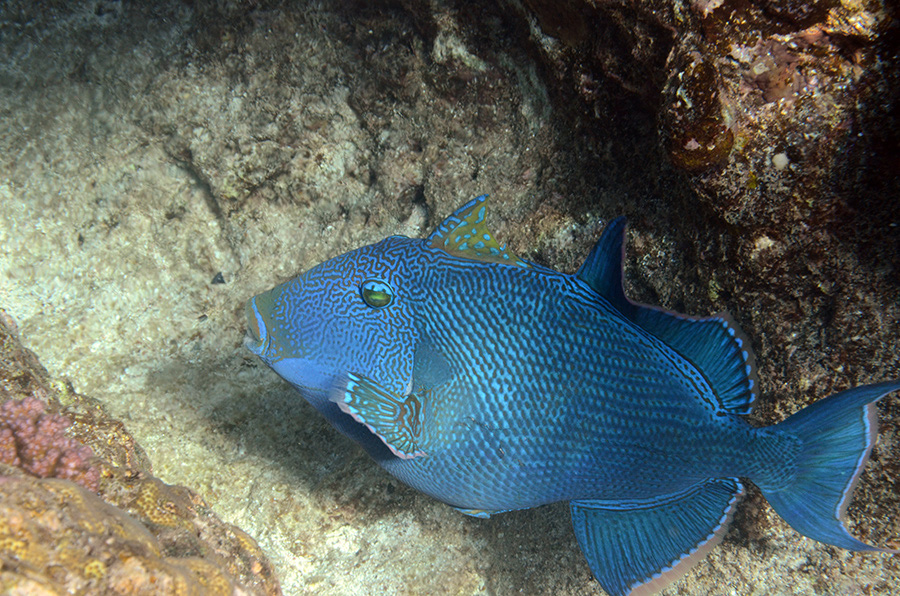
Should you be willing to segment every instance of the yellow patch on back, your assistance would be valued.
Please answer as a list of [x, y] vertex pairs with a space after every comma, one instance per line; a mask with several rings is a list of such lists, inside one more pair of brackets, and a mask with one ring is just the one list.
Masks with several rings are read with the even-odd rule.
[[485, 216], [488, 195], [482, 195], [470, 202], [447, 218], [428, 238], [429, 245], [455, 256], [487, 262], [509, 264], [522, 267], [529, 267], [528, 263], [517, 257], [503, 245], [497, 242], [486, 225]]

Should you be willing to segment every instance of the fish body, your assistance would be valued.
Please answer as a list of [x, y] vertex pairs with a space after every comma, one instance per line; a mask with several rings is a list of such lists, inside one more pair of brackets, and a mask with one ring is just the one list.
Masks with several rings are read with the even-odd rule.
[[518, 258], [496, 242], [485, 224], [486, 200], [483, 195], [460, 208], [426, 239], [392, 237], [330, 260], [249, 301], [250, 347], [340, 430], [360, 443], [379, 464], [406, 484], [476, 517], [560, 501], [570, 501], [575, 534], [596, 578], [611, 595], [652, 590], [680, 574], [722, 538], [743, 490], [740, 477], [754, 481], [785, 520], [808, 536], [848, 549], [874, 549], [846, 533], [840, 518], [875, 439], [874, 402], [900, 387], [900, 381], [862, 387], [823, 400], [777, 426], [756, 428], [744, 421], [756, 397], [757, 380], [750, 346], [727, 315], [699, 319], [629, 302], [622, 289], [623, 218], [612, 221], [577, 275], [567, 275]]

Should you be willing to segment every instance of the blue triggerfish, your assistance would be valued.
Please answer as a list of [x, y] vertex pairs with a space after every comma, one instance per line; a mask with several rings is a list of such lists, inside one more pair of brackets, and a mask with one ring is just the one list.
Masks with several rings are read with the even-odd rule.
[[485, 223], [486, 195], [461, 207], [424, 240], [394, 236], [336, 257], [250, 300], [248, 347], [295, 388], [338, 429], [359, 443], [385, 470], [407, 484], [470, 515], [479, 517], [561, 501], [569, 501], [575, 534], [595, 578], [610, 595], [654, 592], [681, 574], [722, 539], [743, 491], [742, 478], [753, 482], [784, 521], [806, 537], [851, 550], [883, 550], [854, 539], [842, 523], [844, 512], [877, 436], [877, 400], [900, 388], [900, 380], [858, 387], [824, 398], [774, 426], [753, 427], [746, 420], [759, 389], [750, 345], [728, 315], [695, 318], [632, 302], [625, 296], [622, 280], [625, 219], [612, 220], [576, 275], [567, 275], [517, 257], [494, 239]]

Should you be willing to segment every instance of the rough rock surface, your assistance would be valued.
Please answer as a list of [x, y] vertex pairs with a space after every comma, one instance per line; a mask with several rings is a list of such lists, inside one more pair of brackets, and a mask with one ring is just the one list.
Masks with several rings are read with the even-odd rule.
[[[21, 346], [13, 320], [0, 309], [0, 394], [8, 400], [2, 406], [5, 428], [15, 430], [20, 454], [39, 443], [42, 457], [0, 462], [0, 592], [7, 594], [142, 594], [281, 595], [273, 569], [253, 539], [236, 527], [222, 522], [196, 494], [183, 487], [167, 485], [152, 475], [149, 463], [132, 437], [95, 402], [52, 380], [31, 352]], [[47, 461], [46, 453], [55, 449], [78, 456], [79, 461], [91, 464], [77, 467], [75, 475], [65, 466], [34, 465], [34, 461]], [[35, 419], [43, 436], [24, 438]], [[55, 431], [69, 428], [71, 437]]]
[[37, 398], [29, 396], [22, 399], [10, 399], [0, 405], [0, 463], [19, 468], [32, 475], [43, 478], [57, 478], [70, 480], [91, 491], [98, 490], [100, 470], [94, 463], [92, 450], [64, 433], [72, 422], [64, 416], [46, 412], [44, 403]]
[[[135, 3], [98, 0], [36, 4], [13, 0], [0, 9], [0, 304], [19, 320], [25, 342], [56, 375], [65, 375], [122, 420], [151, 455], [159, 478], [197, 489], [218, 514], [248, 530], [268, 552], [287, 593], [597, 594], [562, 504], [475, 521], [408, 490], [378, 469], [242, 348], [244, 300], [331, 256], [391, 234], [424, 235], [454, 208], [483, 191], [492, 193], [491, 227], [520, 255], [569, 272], [576, 269], [607, 219], [623, 213], [630, 217], [627, 277], [632, 297], [696, 315], [730, 309], [757, 349], [763, 393], [753, 420], [773, 423], [805, 404], [855, 383], [900, 376], [900, 285], [897, 167], [897, 30], [886, 2], [710, 1], [462, 3], [447, 0], [305, 3], [258, 0]], [[667, 593], [884, 594], [900, 581], [898, 557], [853, 554], [804, 540], [785, 526], [757, 494], [750, 494], [724, 544]], [[896, 396], [881, 404], [882, 434], [849, 514], [855, 534], [887, 547], [898, 539], [899, 405]], [[144, 459], [140, 451], [82, 441], [118, 466]]]

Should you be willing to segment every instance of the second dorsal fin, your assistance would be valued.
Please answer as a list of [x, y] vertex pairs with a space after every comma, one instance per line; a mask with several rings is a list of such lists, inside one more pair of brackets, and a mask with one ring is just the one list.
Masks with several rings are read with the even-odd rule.
[[748, 414], [756, 397], [758, 381], [756, 376], [755, 361], [749, 342], [727, 313], [704, 318], [683, 315], [655, 307], [632, 302], [624, 293], [622, 270], [626, 219], [619, 217], [609, 223], [595, 246], [575, 276], [606, 299], [624, 316], [665, 343], [695, 365], [708, 381], [723, 409], [731, 413]]

